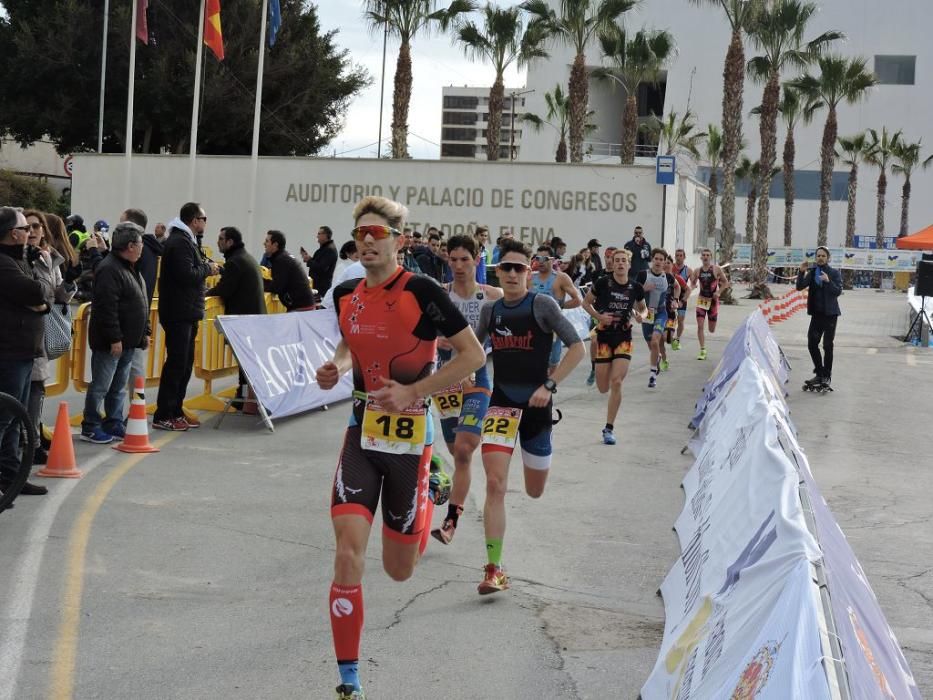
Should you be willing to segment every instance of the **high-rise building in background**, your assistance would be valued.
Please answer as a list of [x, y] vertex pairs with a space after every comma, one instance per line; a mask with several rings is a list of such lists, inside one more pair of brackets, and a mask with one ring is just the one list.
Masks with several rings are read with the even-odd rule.
[[[441, 158], [470, 158], [487, 160], [487, 134], [489, 114], [489, 87], [443, 87], [442, 94], [443, 104], [441, 134]], [[521, 120], [525, 102], [524, 96], [514, 96], [515, 112], [513, 116], [512, 106], [513, 92], [507, 89], [504, 98], [500, 137], [499, 160], [518, 160], [522, 135], [525, 128]]]

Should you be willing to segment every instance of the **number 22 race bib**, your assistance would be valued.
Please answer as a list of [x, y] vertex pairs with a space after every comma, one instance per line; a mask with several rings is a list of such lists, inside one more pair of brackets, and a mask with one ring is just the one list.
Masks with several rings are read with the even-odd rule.
[[483, 425], [482, 444], [495, 445], [513, 450], [518, 437], [518, 430], [523, 410], [516, 408], [490, 407], [486, 413]]

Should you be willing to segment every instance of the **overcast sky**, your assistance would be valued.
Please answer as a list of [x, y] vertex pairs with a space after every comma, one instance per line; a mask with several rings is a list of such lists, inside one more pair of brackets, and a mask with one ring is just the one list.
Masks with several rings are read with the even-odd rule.
[[[470, 62], [448, 36], [418, 36], [412, 43], [413, 88], [409, 116], [409, 151], [413, 158], [438, 158], [441, 126], [442, 87], [448, 85], [491, 86], [495, 76], [490, 65]], [[317, 5], [322, 31], [339, 30], [335, 40], [338, 46], [349, 50], [352, 60], [367, 69], [374, 82], [352, 101], [345, 120], [345, 128], [321, 155], [342, 154], [346, 157], [376, 157], [382, 54], [382, 35], [374, 36], [362, 20], [362, 0], [318, 0]], [[390, 38], [387, 51], [383, 126], [383, 154], [390, 148], [393, 82], [399, 42]], [[506, 88], [524, 86], [525, 72], [520, 73], [513, 68], [505, 76]], [[518, 4], [518, 0], [499, 0], [498, 4], [503, 7]], [[437, 4], [443, 6], [444, 0]]]

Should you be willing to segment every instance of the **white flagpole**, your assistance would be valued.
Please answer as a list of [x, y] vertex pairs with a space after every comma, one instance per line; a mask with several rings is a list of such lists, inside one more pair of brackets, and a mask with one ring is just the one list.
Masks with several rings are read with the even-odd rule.
[[102, 153], [103, 137], [104, 107], [105, 95], [108, 40], [109, 14], [109, 0], [105, 0], [104, 5], [102, 48], [101, 75], [100, 80], [99, 103], [98, 147], [98, 153]]
[[257, 193], [256, 192], [258, 173], [258, 157], [260, 130], [261, 109], [263, 86], [265, 47], [268, 11], [268, 0], [263, 0], [262, 10], [257, 80], [255, 100], [251, 156], [250, 203], [248, 215], [247, 237], [251, 240], [254, 225]]
[[195, 78], [192, 111], [191, 131], [189, 142], [189, 199], [194, 200], [196, 159], [201, 85], [201, 66], [203, 58], [205, 10], [205, 0], [200, 0], [199, 24], [195, 66]]
[[137, 13], [139, 0], [133, 0], [131, 14], [130, 51], [127, 108], [127, 116], [125, 136], [125, 164], [124, 187], [124, 209], [130, 207], [132, 168], [132, 162], [133, 144], [132, 140], [134, 117], [135, 64], [136, 60], [137, 26]]

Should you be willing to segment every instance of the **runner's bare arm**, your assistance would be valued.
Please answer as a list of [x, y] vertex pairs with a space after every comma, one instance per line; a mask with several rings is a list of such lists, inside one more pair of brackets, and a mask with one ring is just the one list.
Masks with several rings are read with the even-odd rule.
[[731, 286], [731, 284], [728, 278], [721, 267], [716, 266], [716, 272], [717, 278], [719, 282], [719, 290], [720, 292], [727, 288]]
[[598, 312], [593, 306], [595, 302], [596, 298], [591, 288], [587, 293], [583, 300], [581, 305], [584, 311], [592, 318], [598, 322], [602, 323], [611, 324], [615, 318], [611, 314], [603, 313]]
[[580, 306], [582, 302], [580, 293], [569, 276], [563, 272], [559, 272], [559, 280], [564, 294], [570, 296], [570, 300], [563, 304], [563, 309], [572, 309]]
[[501, 288], [490, 285], [483, 285], [487, 302], [488, 301], [494, 301], [502, 298], [504, 294], [503, 290]]

